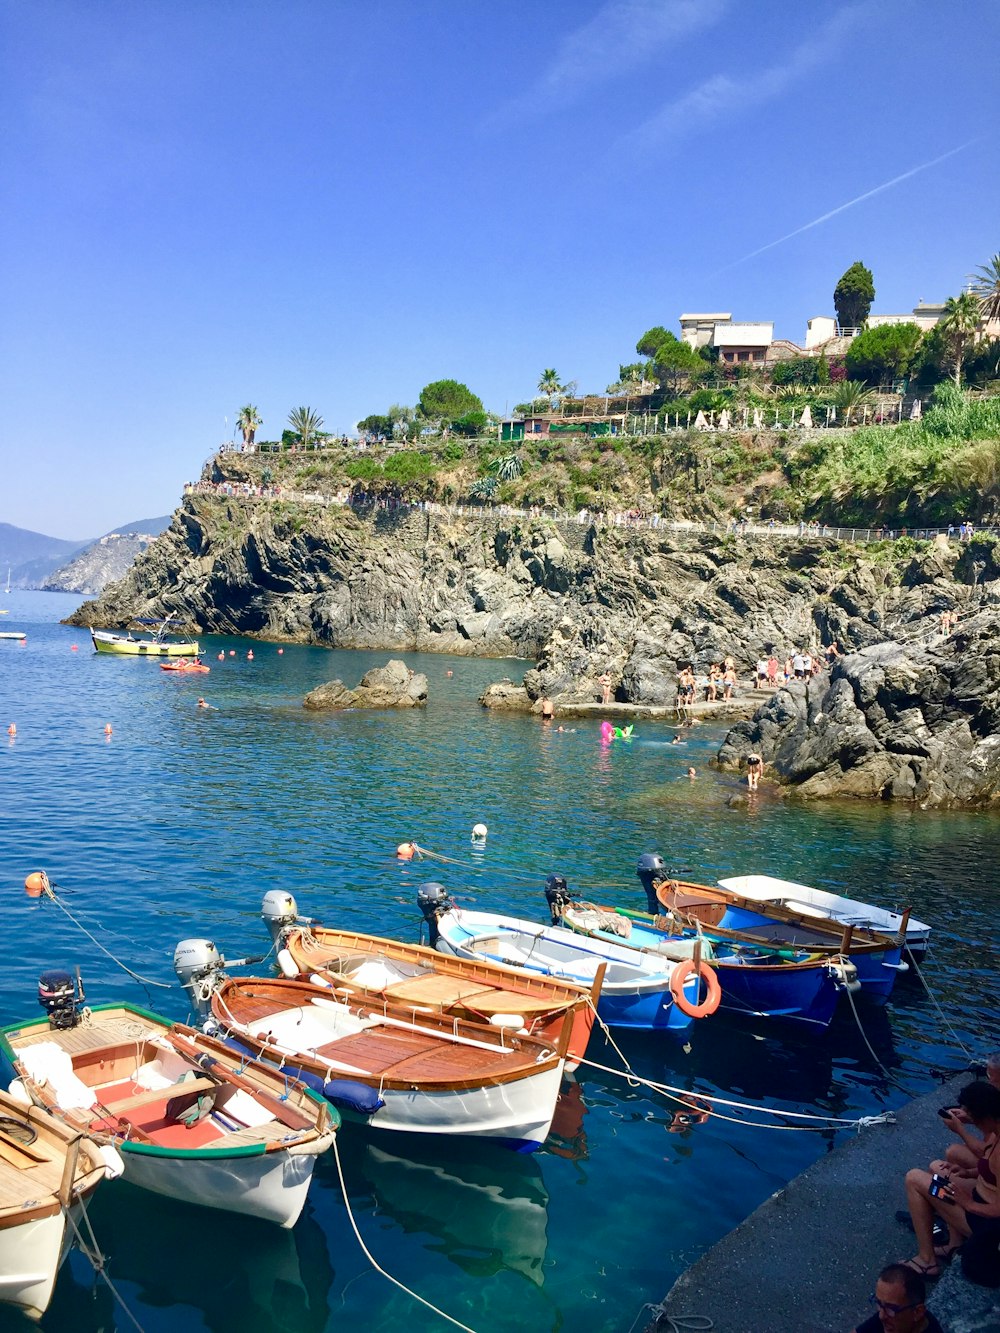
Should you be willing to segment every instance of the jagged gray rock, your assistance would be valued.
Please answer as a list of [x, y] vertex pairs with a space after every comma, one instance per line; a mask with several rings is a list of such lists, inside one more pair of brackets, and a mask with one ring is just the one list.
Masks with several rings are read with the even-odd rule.
[[347, 688], [340, 680], [329, 681], [310, 692], [303, 701], [304, 707], [315, 710], [402, 708], [422, 707], [427, 704], [428, 684], [426, 675], [412, 671], [401, 661], [391, 660], [383, 667], [372, 668], [364, 675], [356, 689]]
[[780, 689], [751, 719], [732, 727], [718, 754], [720, 765], [734, 767], [749, 750], [758, 750], [774, 773], [801, 797], [853, 796], [915, 802], [926, 807], [1000, 804], [1000, 611], [994, 603], [972, 613], [959, 631], [945, 637], [931, 630], [925, 640], [874, 644], [839, 660], [830, 674]]

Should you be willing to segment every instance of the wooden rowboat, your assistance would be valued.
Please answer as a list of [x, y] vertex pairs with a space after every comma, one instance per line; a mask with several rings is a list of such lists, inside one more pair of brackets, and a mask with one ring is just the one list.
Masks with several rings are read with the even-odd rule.
[[350, 1116], [387, 1130], [488, 1138], [525, 1152], [537, 1149], [546, 1138], [555, 1108], [574, 1016], [567, 1011], [556, 1047], [506, 1030], [433, 1014], [415, 1016], [405, 1008], [364, 1002], [349, 1004], [305, 981], [244, 979], [223, 979], [211, 997], [213, 1019], [257, 1058], [271, 1061], [320, 1090]]
[[32, 1319], [41, 1318], [49, 1304], [59, 1268], [68, 1251], [84, 1203], [105, 1177], [108, 1169], [97, 1148], [79, 1133], [54, 1119], [39, 1108], [25, 1105], [6, 1093], [0, 1093], [0, 1303], [13, 1306]]
[[557, 1046], [567, 1012], [573, 1015], [565, 1068], [574, 1070], [586, 1051], [600, 993], [600, 977], [588, 989], [558, 978], [536, 976], [486, 961], [454, 957], [420, 945], [402, 943], [361, 933], [310, 925], [293, 927], [282, 932], [278, 961], [286, 977], [317, 976], [340, 997], [382, 1005], [386, 1001], [411, 1013], [449, 1015], [472, 1022], [517, 1030]]
[[660, 904], [668, 909], [683, 927], [700, 923], [713, 938], [735, 942], [780, 945], [796, 948], [807, 948], [812, 954], [849, 957], [857, 971], [857, 978], [864, 990], [881, 997], [889, 995], [898, 972], [908, 970], [901, 959], [906, 913], [900, 934], [895, 938], [861, 927], [835, 922], [794, 910], [790, 906], [747, 898], [723, 888], [665, 878], [654, 883], [655, 895]]
[[115, 1145], [124, 1160], [124, 1178], [155, 1193], [227, 1211], [253, 1215], [289, 1228], [297, 1220], [305, 1201], [316, 1157], [331, 1146], [339, 1119], [322, 1099], [271, 1069], [250, 1067], [218, 1040], [129, 1004], [96, 1006], [74, 1026], [59, 1030], [45, 1018], [0, 1029], [0, 1048], [15, 1067], [23, 1094], [60, 1115], [67, 1125]]

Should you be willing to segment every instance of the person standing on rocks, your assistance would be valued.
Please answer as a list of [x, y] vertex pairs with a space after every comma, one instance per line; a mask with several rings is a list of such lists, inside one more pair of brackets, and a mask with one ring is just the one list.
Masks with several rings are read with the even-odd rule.
[[541, 719], [543, 723], [551, 723], [554, 716], [554, 707], [552, 701], [547, 695], [543, 695], [541, 699]]
[[606, 670], [598, 678], [598, 684], [601, 686], [602, 692], [601, 704], [608, 705], [611, 701], [611, 676]]
[[732, 658], [727, 658], [725, 670], [723, 676], [723, 682], [724, 692], [723, 697], [724, 701], [730, 701], [734, 690], [738, 684], [738, 680], [735, 668], [735, 664]]
[[746, 756], [748, 791], [757, 791], [760, 777], [763, 771], [763, 761], [762, 757], [759, 753], [753, 752]]

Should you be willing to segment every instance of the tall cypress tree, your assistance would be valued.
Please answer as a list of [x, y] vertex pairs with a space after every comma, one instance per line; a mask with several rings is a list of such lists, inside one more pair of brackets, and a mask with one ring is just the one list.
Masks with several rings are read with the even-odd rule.
[[867, 320], [875, 294], [872, 272], [858, 260], [841, 277], [834, 291], [834, 302], [838, 322], [841, 328], [857, 328]]

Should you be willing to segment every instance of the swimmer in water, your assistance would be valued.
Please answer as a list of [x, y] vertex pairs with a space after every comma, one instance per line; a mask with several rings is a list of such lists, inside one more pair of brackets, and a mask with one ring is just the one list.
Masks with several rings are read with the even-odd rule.
[[687, 771], [687, 775], [689, 779], [695, 779], [697, 775], [695, 767], [689, 767]]

